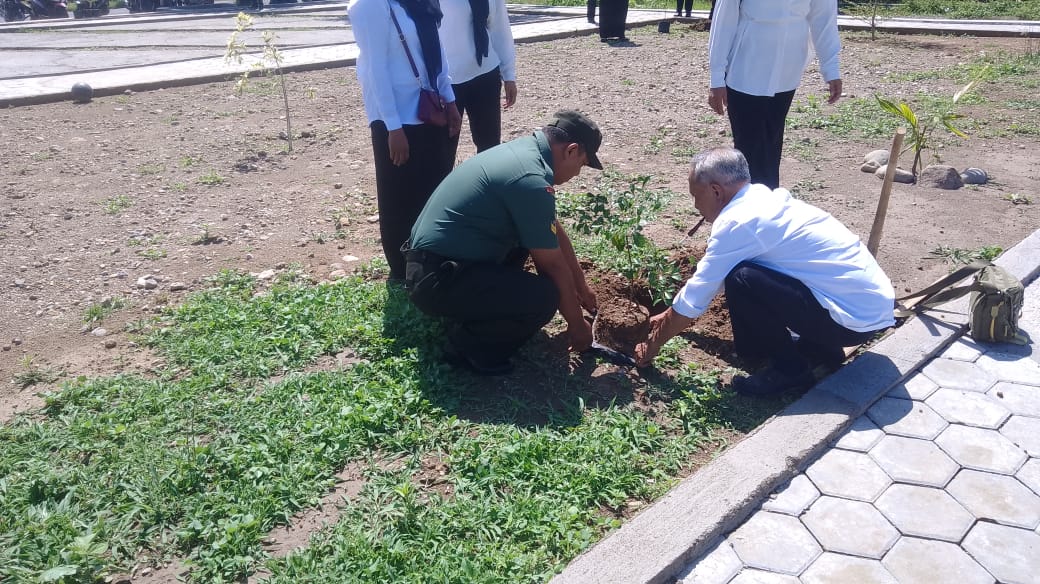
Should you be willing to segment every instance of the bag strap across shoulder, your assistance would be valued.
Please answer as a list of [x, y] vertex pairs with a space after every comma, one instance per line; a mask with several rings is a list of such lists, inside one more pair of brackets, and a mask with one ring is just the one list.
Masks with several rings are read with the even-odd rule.
[[[922, 310], [931, 308], [961, 297], [980, 288], [976, 282], [964, 286], [950, 287], [954, 284], [993, 264], [987, 260], [979, 259], [958, 269], [927, 287], [896, 299], [895, 317], [906, 317]], [[922, 300], [912, 307], [907, 307], [903, 301], [922, 296]]]
[[387, 6], [396, 29], [401, 43], [403, 47], [412, 70], [420, 89], [424, 89], [424, 87], [419, 72], [407, 43], [403, 32], [390, 2], [390, 0], [387, 0]]

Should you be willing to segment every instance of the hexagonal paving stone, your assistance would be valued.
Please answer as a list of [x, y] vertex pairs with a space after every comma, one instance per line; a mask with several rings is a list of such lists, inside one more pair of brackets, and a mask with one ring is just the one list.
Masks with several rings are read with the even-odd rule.
[[881, 563], [880, 561], [825, 552], [801, 575], [801, 581], [806, 584], [898, 584], [896, 580]]
[[960, 469], [959, 465], [931, 441], [897, 436], [887, 436], [868, 453], [890, 477], [897, 481], [908, 483], [941, 487], [947, 484]]
[[799, 579], [793, 576], [752, 569], [745, 569], [736, 577], [729, 584], [800, 584]]
[[962, 545], [967, 552], [1002, 583], [1011, 584], [1034, 584], [1040, 574], [1040, 536], [1031, 531], [989, 523], [981, 522], [974, 526], [970, 533], [966, 536]]
[[995, 377], [1000, 381], [1014, 382], [1025, 384], [1040, 385], [1040, 364], [1029, 359], [1025, 358], [1009, 359], [1003, 355], [984, 354], [975, 362], [980, 368]]
[[945, 490], [972, 513], [976, 518], [990, 520], [1002, 524], [1031, 529], [1040, 525], [1040, 497], [1013, 477], [970, 470], [961, 470]]
[[995, 581], [991, 575], [957, 545], [951, 543], [907, 537], [903, 537], [883, 559], [882, 563], [901, 584], [931, 584], [946, 583], [969, 584], [991, 584]]
[[884, 432], [873, 423], [870, 419], [865, 416], [859, 416], [835, 444], [835, 447], [855, 451], [866, 452], [884, 436]]
[[1034, 417], [1040, 417], [1040, 391], [1037, 387], [1006, 382], [999, 382], [987, 393], [1004, 405], [1014, 414], [1024, 415]]
[[801, 519], [826, 551], [842, 553], [869, 558], [880, 559], [899, 537], [899, 533], [874, 506], [868, 503], [824, 496], [815, 502]]
[[866, 413], [885, 433], [925, 439], [933, 439], [949, 424], [928, 406], [920, 402], [888, 397], [884, 397], [876, 402]]
[[1007, 474], [1014, 474], [1028, 458], [1025, 452], [997, 431], [958, 425], [951, 425], [934, 441], [963, 467]]
[[926, 403], [949, 422], [991, 429], [996, 429], [1011, 415], [1009, 410], [989, 396], [981, 393], [941, 388], [926, 400]]
[[918, 373], [904, 382], [893, 387], [888, 393], [889, 396], [904, 399], [923, 400], [938, 388], [938, 385], [922, 374]]
[[1000, 433], [1024, 450], [1029, 455], [1035, 457], [1040, 457], [1040, 418], [1035, 418], [1023, 416], [1013, 416], [1000, 428]]
[[728, 537], [734, 550], [746, 566], [770, 571], [796, 575], [802, 572], [822, 551], [816, 541], [800, 521], [793, 517], [781, 514], [759, 511]]
[[905, 535], [959, 542], [975, 521], [974, 516], [943, 490], [934, 488], [897, 484], [891, 486], [874, 504], [896, 528]]
[[948, 347], [941, 355], [942, 358], [964, 361], [974, 361], [986, 351], [984, 347], [969, 337], [962, 337]]
[[809, 479], [803, 474], [799, 474], [773, 494], [761, 505], [764, 510], [798, 516], [821, 495]]
[[941, 387], [971, 391], [986, 392], [997, 380], [993, 375], [976, 365], [975, 363], [940, 358], [933, 360], [922, 369], [922, 373]]
[[828, 451], [809, 467], [805, 473], [823, 494], [871, 502], [892, 482], [886, 473], [866, 454], [837, 449], [833, 449]]
[[743, 568], [743, 564], [734, 551], [728, 541], [723, 540], [697, 560], [688, 568], [684, 575], [679, 578], [679, 584], [726, 584]]
[[1019, 471], [1015, 477], [1040, 497], [1040, 459], [1030, 459]]

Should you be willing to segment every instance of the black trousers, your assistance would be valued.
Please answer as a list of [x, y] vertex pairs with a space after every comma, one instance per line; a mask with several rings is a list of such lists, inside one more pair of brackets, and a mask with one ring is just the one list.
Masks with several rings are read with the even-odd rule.
[[597, 0], [587, 0], [587, 18], [590, 23], [594, 22], [596, 13]]
[[734, 147], [742, 152], [748, 161], [752, 183], [764, 184], [774, 189], [780, 187], [779, 174], [786, 117], [791, 105], [795, 90], [779, 93], [773, 96], [753, 96], [727, 87], [728, 114], [734, 139]]
[[[725, 292], [738, 354], [749, 359], [769, 358], [776, 368], [785, 373], [794, 374], [804, 371], [809, 365], [804, 354], [837, 355], [843, 347], [860, 344], [870, 339], [876, 331], [857, 332], [836, 323], [801, 281], [751, 262], [740, 262], [725, 279]], [[792, 340], [789, 330], [798, 334], [800, 338], [797, 344]]]
[[628, 9], [628, 0], [600, 0], [600, 21], [599, 26], [601, 39], [616, 38], [624, 38], [626, 29], [625, 25]]
[[685, 16], [690, 17], [693, 5], [693, 0], [676, 0], [676, 16], [679, 16], [683, 14], [683, 9], [685, 4]]
[[403, 280], [405, 276], [405, 260], [399, 248], [410, 238], [411, 229], [431, 194], [452, 169], [454, 162], [454, 154], [447, 128], [424, 124], [403, 126], [409, 145], [409, 159], [403, 166], [395, 166], [389, 157], [388, 132], [383, 121], [375, 121], [370, 126], [375, 164], [377, 199], [381, 242], [390, 270], [389, 278], [393, 280]]
[[[452, 85], [456, 99], [456, 105], [460, 113], [468, 117], [470, 130], [477, 152], [481, 152], [499, 144], [501, 140], [501, 103], [502, 81], [500, 69], [497, 67], [491, 71], [459, 84]], [[453, 139], [453, 160], [459, 141], [458, 136]]]
[[527, 255], [527, 250], [519, 250], [502, 263], [461, 263], [438, 257], [418, 258], [409, 251], [408, 280], [411, 301], [424, 313], [449, 319], [454, 326], [448, 333], [449, 341], [456, 350], [481, 363], [500, 363], [507, 360], [554, 316], [559, 307], [559, 293], [555, 284], [549, 277], [525, 271], [523, 265]]

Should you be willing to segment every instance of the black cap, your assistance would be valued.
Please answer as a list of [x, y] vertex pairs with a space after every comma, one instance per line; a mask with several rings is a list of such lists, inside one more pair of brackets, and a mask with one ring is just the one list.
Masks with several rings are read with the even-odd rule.
[[598, 170], [602, 170], [602, 165], [596, 154], [601, 143], [602, 137], [598, 126], [582, 113], [572, 110], [564, 110], [556, 113], [553, 121], [548, 124], [559, 128], [564, 131], [577, 143], [584, 147], [587, 157], [587, 165]]

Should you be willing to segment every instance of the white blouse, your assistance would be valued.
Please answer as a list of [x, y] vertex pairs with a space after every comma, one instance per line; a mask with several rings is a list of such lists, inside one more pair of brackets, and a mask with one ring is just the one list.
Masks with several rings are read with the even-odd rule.
[[[359, 51], [356, 68], [357, 77], [361, 86], [365, 110], [369, 123], [379, 120], [384, 122], [388, 130], [398, 129], [405, 125], [418, 125], [419, 84], [416, 79], [389, 12], [391, 5], [400, 25], [424, 87], [431, 87], [414, 23], [399, 3], [391, 0], [352, 0], [348, 7], [351, 26]], [[441, 50], [442, 70], [434, 86], [446, 102], [455, 102], [442, 36]]]
[[813, 45], [824, 81], [840, 79], [839, 56], [841, 44], [837, 26], [837, 0], [717, 0], [709, 40], [710, 88], [727, 86], [749, 95], [768, 96], [796, 89], [809, 62], [809, 44]]
[[457, 84], [465, 82], [492, 70], [497, 66], [501, 66], [501, 74], [504, 81], [516, 81], [515, 58], [515, 50], [505, 0], [489, 0], [489, 11], [488, 26], [489, 40], [488, 55], [483, 58], [482, 63], [478, 65], [475, 56], [475, 45], [472, 21], [472, 11], [468, 0], [441, 0], [440, 5], [444, 16], [440, 28], [440, 34], [448, 60], [452, 81]]

